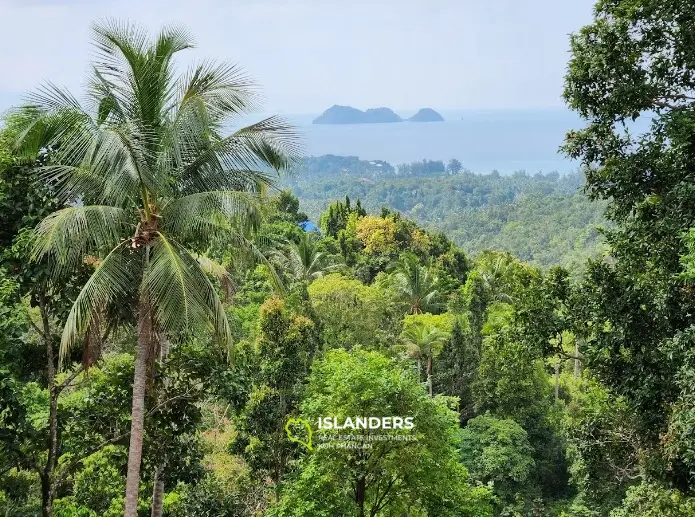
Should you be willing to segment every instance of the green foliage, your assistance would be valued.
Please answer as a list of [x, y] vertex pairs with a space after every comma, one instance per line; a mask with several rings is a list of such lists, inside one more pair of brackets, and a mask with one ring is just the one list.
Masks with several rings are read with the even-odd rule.
[[583, 176], [577, 173], [564, 176], [553, 174], [531, 176], [521, 172], [510, 176], [472, 174], [466, 171], [449, 176], [442, 166], [436, 175], [411, 178], [382, 171], [389, 168], [372, 166], [355, 173], [342, 172], [340, 167], [330, 167], [327, 157], [310, 158], [312, 166], [303, 168], [299, 174], [289, 179], [288, 184], [299, 198], [310, 218], [316, 218], [335, 200], [348, 195], [353, 199], [360, 198], [368, 211], [374, 212], [385, 206], [415, 220], [426, 228], [443, 231], [469, 254], [476, 254], [486, 249], [508, 251], [522, 260], [544, 267], [563, 265], [573, 272], [582, 271], [586, 257], [599, 256], [603, 250], [602, 239], [596, 227], [604, 225], [604, 203], [591, 203], [580, 191], [583, 185]]
[[433, 374], [434, 392], [458, 398], [458, 405], [462, 423], [466, 422], [474, 413], [472, 390], [478, 371], [480, 356], [480, 350], [477, 345], [477, 340], [470, 329], [465, 328], [458, 319], [453, 326], [449, 340], [445, 343], [437, 361], [437, 367]]
[[314, 280], [323, 276], [328, 273], [338, 271], [341, 267], [339, 257], [332, 256], [319, 249], [316, 234], [303, 232], [298, 237], [297, 242], [294, 242], [289, 245], [285, 254], [277, 254], [277, 260], [284, 270], [284, 274], [288, 276], [291, 281], [309, 284]]
[[[236, 68], [204, 64], [181, 76], [171, 73], [172, 57], [190, 45], [185, 32], [167, 28], [153, 44], [136, 28], [110, 24], [94, 29], [101, 58], [90, 84], [91, 110], [83, 110], [69, 94], [48, 86], [4, 122], [0, 144], [0, 514], [33, 517], [55, 497], [54, 516], [122, 516], [137, 316], [153, 314], [140, 377], [147, 387], [139, 515], [148, 515], [155, 467], [165, 480], [164, 516], [449, 516], [562, 517], [694, 516], [695, 442], [695, 241], [692, 166], [695, 161], [693, 110], [693, 4], [671, 0], [600, 0], [592, 23], [574, 35], [564, 97], [587, 121], [587, 128], [568, 133], [564, 152], [581, 162], [584, 175], [472, 175], [457, 161], [426, 160], [394, 168], [385, 162], [333, 156], [306, 159], [289, 189], [268, 197], [269, 171], [289, 169], [298, 149], [292, 129], [274, 117], [224, 136], [221, 131], [251, 106], [251, 90]], [[285, 437], [287, 419], [358, 416], [413, 416], [416, 428], [385, 431], [404, 439], [369, 441], [370, 447], [321, 447], [345, 430], [316, 430], [312, 452]], [[50, 353], [58, 350], [57, 327], [63, 327], [63, 370], [53, 377]], [[302, 231], [308, 214], [320, 222], [322, 233]], [[55, 403], [55, 442], [51, 441], [49, 408]], [[231, 342], [235, 342], [234, 365], [224, 362]], [[52, 468], [48, 445], [54, 443], [56, 464]]]
[[113, 500], [121, 496], [125, 488], [125, 477], [121, 468], [127, 458], [127, 451], [124, 447], [108, 446], [100, 451], [90, 456], [83, 461], [83, 469], [75, 476], [74, 485], [74, 498], [78, 504], [93, 511], [96, 515], [100, 515], [107, 511], [111, 505]]
[[653, 483], [645, 482], [628, 490], [627, 495], [621, 507], [612, 511], [609, 517], [695, 517], [695, 497], [684, 494], [676, 489], [669, 488]]
[[405, 308], [406, 314], [420, 314], [424, 312], [437, 313], [444, 307], [443, 294], [439, 288], [439, 280], [427, 266], [421, 265], [417, 256], [411, 253], [404, 253], [394, 265], [392, 274], [387, 281], [388, 286], [394, 293], [396, 297]]
[[288, 311], [283, 301], [276, 297], [271, 297], [260, 307], [259, 334], [254, 356], [251, 360], [254, 367], [248, 397], [234, 421], [238, 432], [231, 444], [231, 450], [242, 455], [255, 475], [270, 477], [278, 491], [289, 462], [296, 453], [296, 446], [285, 439], [285, 424], [288, 416], [294, 412], [301, 398], [304, 380], [317, 346], [313, 322], [306, 317]]
[[334, 273], [314, 281], [308, 289], [312, 304], [322, 323], [323, 342], [327, 348], [351, 348], [357, 346], [386, 349], [391, 346], [400, 332], [400, 322], [387, 295], [374, 286], [367, 286], [356, 280]]
[[605, 264], [592, 264], [577, 299], [576, 311], [587, 344], [584, 348], [588, 366], [615, 395], [622, 396], [635, 415], [634, 425], [642, 451], [641, 466], [660, 482], [671, 483], [687, 491], [693, 479], [678, 456], [671, 458], [671, 468], [663, 468], [663, 436], [667, 431], [672, 414], [682, 406], [675, 405], [681, 388], [675, 382], [684, 359], [682, 347], [671, 348], [672, 339], [692, 326], [693, 297], [681, 274], [689, 269], [688, 240], [682, 238], [691, 228], [693, 216], [691, 169], [693, 158], [693, 49], [691, 38], [692, 2], [639, 0], [632, 2], [598, 2], [592, 22], [571, 37], [572, 54], [566, 78], [565, 97], [569, 105], [587, 120], [586, 128], [567, 134], [565, 153], [580, 160], [585, 168], [589, 196], [609, 202], [607, 214], [617, 225], [607, 236], [612, 258]]
[[[365, 415], [378, 417], [400, 415], [414, 417], [415, 430], [393, 430], [393, 434], [413, 433], [418, 441], [374, 441], [368, 449], [318, 447], [304, 459], [301, 471], [285, 491], [277, 511], [277, 515], [361, 515], [360, 508], [372, 515], [388, 515], [400, 511], [425, 511], [429, 514], [482, 516], [491, 515], [487, 489], [471, 487], [466, 470], [457, 459], [458, 426], [456, 413], [448, 408], [449, 401], [441, 397], [429, 398], [414, 376], [405, 373], [400, 365], [375, 352], [334, 350], [314, 365], [307, 389], [307, 395], [301, 406], [301, 416], [310, 422], [327, 415], [335, 416], [339, 421], [348, 416]], [[325, 430], [326, 436], [346, 433], [338, 430]], [[316, 436], [316, 442], [321, 444], [321, 436]]]
[[534, 449], [530, 445], [526, 431], [513, 420], [496, 418], [487, 414], [470, 419], [461, 433], [462, 440], [461, 449], [462, 461], [469, 471], [472, 479], [485, 483], [492, 482], [495, 493], [501, 498], [503, 507], [512, 504], [524, 489], [535, 462], [533, 458]]
[[164, 502], [164, 517], [187, 517], [191, 516], [212, 517], [241, 517], [249, 514], [244, 512], [244, 507], [239, 493], [229, 489], [226, 485], [212, 475], [209, 475], [194, 485], [185, 485], [177, 487], [177, 491], [168, 494]]
[[594, 380], [583, 380], [578, 381], [572, 391], [572, 402], [568, 406], [565, 426], [568, 439], [568, 454], [572, 461], [571, 474], [573, 482], [580, 491], [583, 504], [604, 514], [619, 505], [627, 489], [634, 484], [639, 472], [640, 448], [641, 440], [635, 429], [634, 416], [624, 398], [614, 396]]

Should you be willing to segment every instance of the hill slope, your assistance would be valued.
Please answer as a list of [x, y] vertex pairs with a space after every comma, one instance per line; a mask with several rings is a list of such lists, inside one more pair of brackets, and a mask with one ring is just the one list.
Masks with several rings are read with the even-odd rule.
[[383, 205], [399, 211], [426, 227], [443, 231], [470, 254], [488, 248], [509, 251], [523, 260], [545, 267], [561, 264], [575, 271], [580, 270], [587, 257], [599, 255], [603, 246], [596, 227], [606, 224], [603, 217], [604, 204], [590, 202], [581, 191], [584, 179], [579, 173], [563, 177], [556, 173], [531, 175], [519, 173], [509, 176], [473, 174], [465, 171], [455, 174], [444, 173], [405, 177], [385, 162], [366, 162], [353, 157], [328, 156], [307, 159], [299, 173], [287, 183], [300, 200], [302, 208], [315, 222], [331, 201], [349, 196], [353, 199], [359, 198], [366, 209], [376, 213]]

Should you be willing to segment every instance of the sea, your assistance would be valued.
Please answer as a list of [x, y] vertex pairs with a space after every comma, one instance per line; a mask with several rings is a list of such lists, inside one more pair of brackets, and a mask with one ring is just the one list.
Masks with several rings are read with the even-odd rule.
[[[425, 159], [446, 161], [455, 157], [471, 172], [486, 174], [496, 170], [501, 174], [510, 174], [522, 170], [530, 174], [555, 172], [563, 174], [576, 171], [580, 165], [563, 155], [560, 148], [568, 130], [582, 128], [585, 124], [575, 113], [565, 108], [509, 110], [442, 110], [435, 108], [444, 118], [444, 122], [422, 123], [403, 122], [399, 123], [338, 125], [315, 125], [311, 123], [319, 114], [303, 114], [279, 113], [294, 125], [303, 139], [304, 154], [316, 156], [328, 154], [355, 156], [365, 160], [385, 160], [395, 166]], [[271, 114], [258, 113], [237, 122], [231, 129], [256, 121]], [[0, 96], [0, 113], [19, 101], [13, 98]], [[416, 111], [395, 110], [403, 119], [411, 116]]]
[[[582, 128], [584, 123], [577, 115], [567, 109], [545, 109], [541, 110], [499, 110], [437, 111], [445, 118], [444, 122], [416, 123], [409, 122], [373, 124], [327, 125], [312, 124], [315, 114], [287, 114], [283, 116], [293, 123], [302, 136], [306, 154], [315, 156], [330, 154], [358, 157], [365, 160], [384, 160], [394, 165], [426, 159], [447, 161], [452, 158], [458, 159], [464, 167], [472, 172], [486, 174], [495, 170], [502, 174], [524, 171], [530, 174], [551, 172], [568, 173], [578, 170], [578, 163], [568, 159], [559, 151], [568, 130]], [[404, 119], [411, 113], [397, 111]]]

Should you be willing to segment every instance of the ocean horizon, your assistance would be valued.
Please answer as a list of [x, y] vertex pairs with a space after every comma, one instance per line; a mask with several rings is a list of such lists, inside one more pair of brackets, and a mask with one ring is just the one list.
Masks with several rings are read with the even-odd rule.
[[[311, 123], [320, 113], [301, 114], [291, 113], [279, 114], [295, 125], [303, 140], [304, 153], [308, 156], [331, 154], [345, 156], [356, 156], [364, 160], [384, 160], [395, 166], [425, 159], [447, 161], [452, 158], [460, 160], [464, 167], [472, 172], [486, 174], [495, 170], [504, 175], [525, 170], [528, 174], [556, 172], [564, 174], [576, 171], [580, 165], [561, 154], [560, 149], [567, 131], [583, 127], [584, 123], [575, 113], [565, 108], [521, 109], [440, 110], [433, 108], [445, 118], [444, 122], [417, 123], [405, 121], [398, 123], [329, 125]], [[259, 120], [273, 113], [257, 113], [241, 119], [235, 127]], [[418, 110], [395, 110], [403, 119], [412, 115]], [[4, 98], [1, 112], [17, 103]]]
[[[568, 130], [582, 128], [583, 123], [577, 115], [565, 108], [531, 110], [437, 110], [445, 118], [445, 122], [415, 123], [406, 121], [398, 123], [329, 125], [311, 123], [319, 114], [284, 114], [283, 116], [297, 127], [304, 140], [305, 154], [315, 156], [329, 154], [358, 157], [365, 160], [384, 160], [395, 166], [424, 159], [449, 161], [452, 157], [460, 160], [465, 168], [475, 173], [489, 173], [495, 170], [504, 175], [523, 170], [531, 174], [539, 172], [547, 173], [556, 171], [563, 174], [578, 170], [578, 163], [563, 156], [559, 149]], [[403, 117], [411, 116], [416, 111], [394, 110]]]

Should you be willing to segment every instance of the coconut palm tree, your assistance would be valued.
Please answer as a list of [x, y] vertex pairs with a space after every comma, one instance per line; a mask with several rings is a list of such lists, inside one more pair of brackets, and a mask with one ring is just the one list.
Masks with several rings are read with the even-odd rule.
[[67, 91], [48, 84], [32, 95], [23, 110], [27, 120], [20, 139], [25, 151], [36, 153], [40, 144], [50, 161], [40, 172], [59, 197], [73, 205], [50, 215], [37, 226], [34, 259], [49, 258], [57, 274], [75, 267], [88, 252], [101, 257], [96, 269], [74, 302], [63, 331], [59, 354], [61, 361], [109, 306], [132, 307], [137, 331], [130, 440], [125, 500], [125, 517], [136, 517], [143, 440], [148, 363], [155, 358], [161, 341], [180, 342], [197, 329], [211, 329], [220, 342], [231, 346], [231, 333], [222, 303], [207, 273], [224, 271], [201, 255], [213, 239], [224, 239], [229, 246], [254, 248], [247, 235], [257, 225], [259, 192], [272, 182], [272, 172], [288, 170], [299, 153], [298, 140], [291, 126], [273, 117], [226, 134], [236, 117], [254, 108], [254, 86], [236, 66], [203, 61], [181, 76], [174, 73], [173, 58], [193, 44], [187, 31], [169, 26], [151, 39], [140, 27], [112, 22], [94, 25], [93, 36], [97, 57], [92, 70], [84, 107]]
[[433, 360], [435, 356], [439, 354], [449, 337], [447, 333], [437, 327], [418, 322], [417, 324], [409, 326], [404, 330], [401, 336], [406, 346], [406, 351], [409, 357], [417, 360], [418, 376], [422, 371], [422, 360], [426, 361], [426, 381], [430, 397], [433, 397], [433, 385], [432, 381], [433, 367]]
[[293, 243], [288, 247], [286, 255], [282, 261], [285, 268], [295, 280], [309, 284], [314, 280], [323, 276], [328, 273], [334, 272], [341, 268], [341, 264], [336, 262], [332, 256], [318, 250], [316, 239], [310, 232], [305, 232], [301, 235], [299, 243]]
[[518, 261], [508, 254], [504, 253], [485, 251], [478, 260], [477, 268], [480, 272], [486, 290], [489, 295], [491, 300], [507, 303], [514, 303], [513, 288], [519, 268]]
[[439, 280], [427, 267], [420, 265], [418, 258], [413, 254], [407, 253], [402, 255], [392, 268], [393, 274], [390, 284], [395, 293], [408, 305], [408, 314], [420, 314], [424, 312], [437, 313], [443, 306], [442, 294], [438, 289]]

